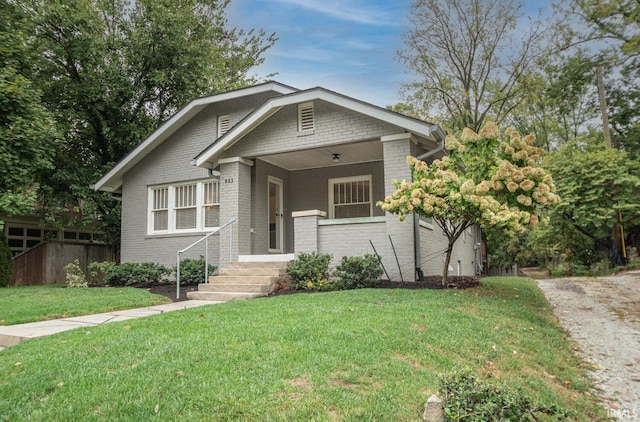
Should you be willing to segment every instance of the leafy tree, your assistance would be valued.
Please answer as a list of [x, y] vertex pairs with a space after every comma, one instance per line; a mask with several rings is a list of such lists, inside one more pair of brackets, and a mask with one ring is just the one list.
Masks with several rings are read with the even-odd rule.
[[0, 287], [5, 287], [9, 285], [11, 281], [12, 269], [12, 255], [3, 231], [0, 230]]
[[[56, 143], [55, 169], [46, 174], [45, 196], [49, 214], [57, 220], [68, 219], [91, 221], [98, 218], [108, 225], [119, 222], [118, 205], [105, 194], [92, 192], [88, 185], [96, 180], [179, 108], [193, 98], [243, 86], [255, 82], [250, 70], [263, 61], [262, 55], [275, 41], [275, 37], [260, 31], [245, 31], [228, 27], [225, 10], [230, 0], [187, 0], [179, 2], [168, 0], [119, 0], [103, 1], [81, 0], [24, 0], [19, 3], [23, 11], [31, 17], [30, 37], [22, 37], [19, 42], [29, 44], [39, 55], [33, 82], [42, 90], [47, 108], [53, 111], [62, 140]], [[117, 229], [105, 229], [109, 233], [119, 233]]]
[[[0, 11], [4, 18], [0, 22], [0, 214], [22, 214], [30, 212], [35, 208], [38, 198], [39, 176], [43, 170], [52, 168], [52, 141], [54, 137], [53, 123], [50, 115], [42, 106], [40, 93], [33, 85], [30, 79], [31, 75], [29, 52], [22, 43], [16, 42], [16, 38], [26, 37], [25, 14], [11, 2], [1, 2]], [[4, 224], [0, 218], [0, 231]]]
[[413, 172], [413, 181], [394, 181], [397, 191], [376, 204], [384, 210], [396, 214], [403, 220], [409, 212], [432, 218], [448, 238], [448, 245], [443, 271], [443, 286], [446, 282], [453, 245], [466, 228], [478, 223], [485, 231], [500, 231], [511, 237], [538, 223], [540, 210], [559, 201], [552, 178], [538, 163], [545, 150], [534, 146], [535, 136], [529, 135], [523, 138], [514, 129], [508, 129], [502, 134], [496, 125], [490, 121], [478, 133], [466, 128], [459, 139], [451, 135], [447, 136], [445, 145], [450, 155], [429, 164], [409, 156], [406, 161]]
[[568, 57], [561, 56], [547, 59], [545, 64], [538, 70], [530, 72], [527, 76], [528, 80], [527, 85], [533, 88], [522, 94], [525, 100], [520, 102], [514, 109], [508, 119], [516, 128], [524, 133], [537, 133], [539, 144], [550, 151], [579, 136], [587, 125], [599, 116], [595, 68], [593, 59], [581, 51], [577, 51], [575, 55]]
[[[605, 250], [611, 249], [611, 245], [604, 239], [611, 236], [611, 227], [617, 222], [620, 211], [623, 226], [632, 229], [640, 224], [640, 162], [630, 159], [625, 151], [612, 148], [606, 148], [599, 136], [592, 134], [569, 143], [546, 158], [545, 165], [552, 173], [557, 184], [557, 190], [562, 200], [551, 213], [551, 226], [555, 226], [555, 234], [557, 238], [564, 237], [566, 246], [578, 251], [584, 250], [584, 239], [589, 239], [588, 248], [593, 249], [593, 245], [598, 244]], [[611, 258], [614, 264], [619, 264], [620, 251], [615, 251]], [[591, 255], [583, 251], [579, 255], [587, 257]], [[572, 239], [571, 232], [577, 232]], [[588, 265], [587, 258], [582, 262]]]
[[521, 15], [522, 3], [512, 0], [416, 0], [411, 7], [410, 27], [404, 37], [406, 48], [399, 52], [399, 56], [406, 66], [417, 75], [416, 81], [405, 86], [405, 90], [409, 95], [409, 100], [417, 104], [416, 108], [430, 111], [441, 110], [450, 122], [450, 127], [456, 130], [468, 127], [477, 132], [487, 118], [500, 124], [516, 105], [524, 98], [523, 93], [526, 89], [525, 73], [535, 65], [535, 60], [547, 45], [545, 41], [546, 33], [538, 20], [525, 28], [516, 26]]

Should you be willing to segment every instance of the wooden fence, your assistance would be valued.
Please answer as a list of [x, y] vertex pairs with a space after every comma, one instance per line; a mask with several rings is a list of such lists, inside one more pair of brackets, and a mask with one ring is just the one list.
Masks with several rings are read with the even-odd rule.
[[76, 259], [78, 260], [81, 268], [88, 274], [88, 265], [93, 262], [106, 261], [114, 261], [114, 255], [111, 249], [107, 245], [93, 244], [69, 243], [51, 241], [39, 244], [39, 245], [14, 257], [12, 261], [12, 276], [11, 285], [15, 286], [24, 285], [39, 285], [65, 282], [66, 277], [65, 266]]

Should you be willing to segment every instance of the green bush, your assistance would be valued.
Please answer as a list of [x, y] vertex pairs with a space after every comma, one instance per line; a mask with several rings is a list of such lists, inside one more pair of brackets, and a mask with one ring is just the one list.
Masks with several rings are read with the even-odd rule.
[[367, 254], [361, 257], [357, 256], [351, 257], [343, 257], [336, 269], [335, 274], [338, 279], [337, 284], [340, 289], [350, 289], [374, 287], [378, 283], [383, 271], [376, 256], [372, 254]]
[[[205, 282], [205, 259], [202, 257], [198, 259], [185, 259], [180, 261], [180, 285], [195, 285]], [[209, 264], [208, 269], [208, 275], [212, 275], [217, 268], [216, 266]], [[173, 272], [177, 275], [177, 267], [173, 266]]]
[[117, 286], [139, 285], [143, 286], [157, 284], [162, 282], [165, 276], [170, 275], [170, 270], [159, 264], [150, 262], [138, 263], [127, 262], [119, 265], [115, 265], [108, 269], [103, 281], [108, 285]]
[[109, 261], [102, 261], [98, 262], [93, 262], [88, 265], [89, 275], [88, 285], [98, 286], [105, 284], [105, 278], [110, 268], [116, 265], [115, 262]]
[[0, 287], [6, 287], [10, 284], [11, 280], [12, 270], [12, 255], [6, 239], [3, 232], [0, 230]]
[[88, 287], [88, 285], [84, 271], [81, 268], [78, 259], [76, 259], [70, 263], [65, 266], [66, 276], [65, 284], [69, 288], [84, 288]]
[[297, 259], [289, 262], [287, 266], [286, 271], [291, 279], [291, 287], [298, 290], [331, 290], [335, 287], [329, 280], [329, 266], [332, 256], [329, 254], [319, 254], [315, 253], [300, 253]]
[[505, 386], [492, 385], [470, 373], [456, 373], [440, 378], [440, 394], [445, 403], [444, 409], [447, 420], [454, 421], [482, 422], [489, 421], [536, 421], [539, 414], [545, 414], [553, 417], [553, 420], [562, 420], [568, 418], [567, 412], [555, 406], [545, 407], [534, 405], [521, 389], [513, 390]]

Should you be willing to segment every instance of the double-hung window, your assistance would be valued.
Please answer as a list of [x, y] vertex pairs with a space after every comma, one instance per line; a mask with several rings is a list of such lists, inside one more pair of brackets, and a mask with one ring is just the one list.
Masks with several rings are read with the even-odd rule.
[[196, 202], [197, 198], [197, 184], [176, 186], [174, 189], [175, 197], [175, 226], [176, 230], [195, 229], [197, 228], [197, 206]]
[[219, 184], [217, 180], [207, 180], [181, 184], [149, 187], [149, 193], [148, 234], [156, 234], [201, 231], [219, 226]]
[[204, 227], [206, 228], [219, 227], [219, 185], [217, 181], [215, 182], [205, 182], [202, 184], [203, 188], [202, 192], [203, 198], [203, 211]]
[[330, 218], [336, 219], [347, 218], [372, 217], [372, 212], [371, 175], [353, 177], [329, 179], [329, 209]]
[[151, 188], [151, 198], [152, 202], [151, 209], [152, 231], [157, 232], [168, 231], [168, 187]]

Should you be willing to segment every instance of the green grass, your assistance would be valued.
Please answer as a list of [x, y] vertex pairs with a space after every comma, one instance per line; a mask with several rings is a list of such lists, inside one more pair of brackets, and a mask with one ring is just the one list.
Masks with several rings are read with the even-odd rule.
[[556, 404], [570, 412], [574, 420], [604, 420], [606, 415], [588, 392], [585, 364], [572, 354], [572, 346], [556, 323], [542, 294], [530, 279], [489, 278], [478, 288], [466, 291], [377, 289], [280, 296], [203, 307], [63, 333], [51, 337], [27, 341], [0, 352], [0, 420], [249, 420], [253, 421], [308, 420], [420, 420], [425, 402], [437, 389], [439, 375], [467, 369], [513, 387], [521, 387], [532, 400], [542, 405]]
[[143, 289], [129, 288], [67, 288], [63, 285], [56, 285], [28, 286], [0, 288], [0, 325], [10, 325], [45, 320], [125, 309], [155, 305], [170, 302], [168, 298], [158, 295], [153, 295]]

